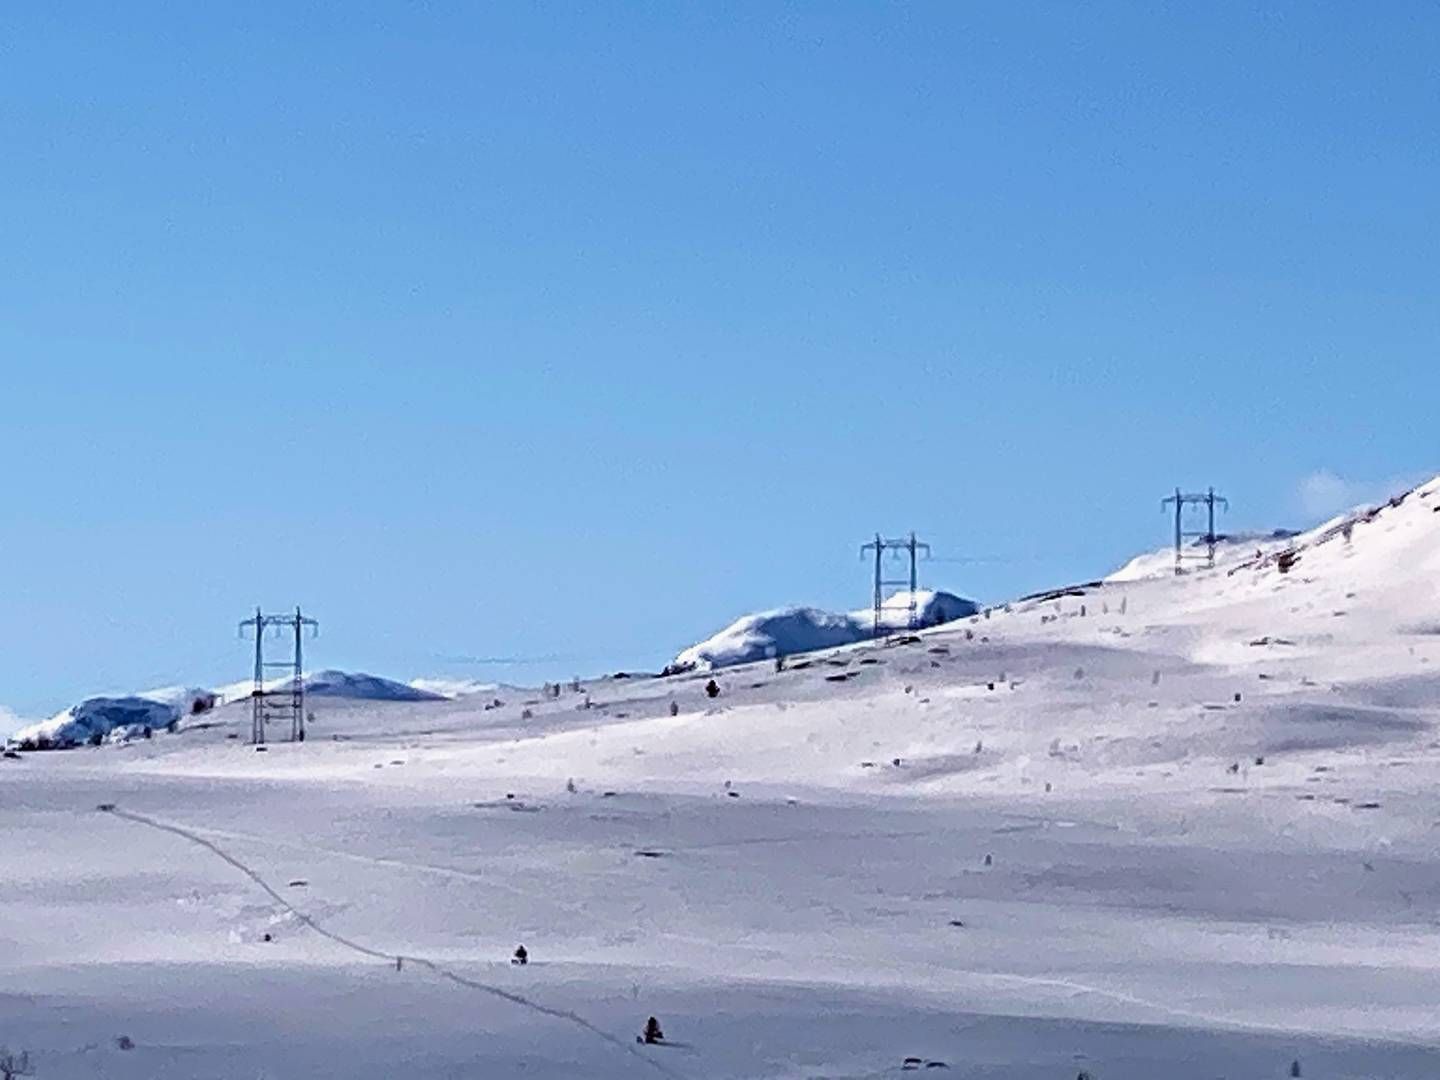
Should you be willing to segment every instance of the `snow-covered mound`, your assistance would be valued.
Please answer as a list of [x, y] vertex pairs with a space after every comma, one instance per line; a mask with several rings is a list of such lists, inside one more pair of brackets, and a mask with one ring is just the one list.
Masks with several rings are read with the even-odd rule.
[[[379, 701], [423, 701], [444, 699], [445, 695], [431, 690], [362, 672], [348, 672], [333, 668], [303, 675], [304, 693], [313, 696]], [[292, 680], [283, 680], [276, 689], [288, 688]]]
[[[743, 616], [714, 636], [682, 651], [668, 667], [670, 672], [724, 667], [777, 657], [852, 644], [873, 637], [873, 612], [868, 609], [842, 614], [806, 607], [791, 607]], [[915, 593], [916, 626], [928, 627], [976, 614], [979, 609], [974, 602], [946, 592], [921, 590]], [[910, 592], [901, 591], [888, 598], [882, 608], [882, 631], [903, 631], [909, 627]]]
[[[352, 672], [336, 669], [305, 673], [301, 678], [305, 692], [311, 696], [381, 701], [416, 701], [439, 700], [458, 695], [445, 692], [435, 680], [418, 679], [408, 684], [362, 672]], [[216, 692], [222, 701], [230, 702], [251, 697], [254, 682], [246, 680], [219, 687]], [[294, 677], [282, 677], [265, 681], [264, 688], [267, 693], [284, 692], [292, 686]]]
[[173, 730], [183, 717], [208, 711], [216, 703], [214, 692], [201, 689], [168, 687], [140, 694], [114, 697], [101, 696], [90, 698], [70, 707], [48, 720], [27, 726], [14, 733], [10, 741], [21, 746], [36, 749], [63, 749], [106, 741], [115, 742], [137, 737], [148, 737], [156, 730]]

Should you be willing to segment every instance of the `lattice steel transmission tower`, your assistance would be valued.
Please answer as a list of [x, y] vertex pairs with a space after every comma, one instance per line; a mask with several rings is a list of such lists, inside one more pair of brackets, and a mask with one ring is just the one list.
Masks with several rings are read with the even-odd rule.
[[[312, 638], [318, 635], [318, 620], [304, 616], [298, 606], [292, 614], [264, 614], [258, 606], [254, 616], [239, 623], [242, 638], [248, 629], [253, 631], [255, 644], [254, 659], [254, 686], [252, 692], [252, 744], [265, 745], [269, 724], [288, 725], [291, 741], [303, 742], [305, 738], [305, 711], [302, 648], [305, 629], [309, 628]], [[264, 644], [267, 629], [273, 629], [272, 639], [281, 642], [294, 641], [288, 657], [266, 660]], [[267, 688], [267, 672], [285, 668], [291, 675], [272, 689]]]
[[[908, 612], [907, 629], [914, 630], [917, 624], [917, 609], [916, 592], [918, 585], [918, 562], [921, 551], [928, 559], [931, 549], [928, 543], [919, 541], [912, 531], [907, 538], [896, 539], [886, 538], [877, 533], [874, 540], [861, 546], [861, 557], [872, 551], [874, 555], [873, 618], [872, 635], [879, 638], [882, 633], [884, 594], [884, 587], [908, 586]], [[883, 558], [886, 551], [890, 551], [898, 559], [902, 551], [909, 553], [909, 580], [886, 580], [883, 576]]]
[[[1183, 548], [1185, 539], [1201, 539], [1206, 542], [1207, 550], [1206, 560], [1209, 568], [1214, 568], [1217, 537], [1215, 530], [1215, 512], [1217, 504], [1228, 512], [1228, 500], [1216, 494], [1212, 486], [1204, 493], [1184, 493], [1177, 487], [1174, 494], [1162, 499], [1162, 510], [1174, 503], [1174, 515], [1175, 575], [1183, 573], [1182, 563], [1186, 557]], [[1183, 510], [1186, 505], [1204, 505], [1208, 510], [1206, 531], [1184, 531], [1183, 526]], [[1198, 559], [1203, 557], [1196, 555], [1189, 558]]]

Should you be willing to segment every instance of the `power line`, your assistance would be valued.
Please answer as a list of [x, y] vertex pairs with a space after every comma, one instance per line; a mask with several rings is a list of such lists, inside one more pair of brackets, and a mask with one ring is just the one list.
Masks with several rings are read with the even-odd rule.
[[[312, 638], [318, 635], [318, 620], [304, 617], [298, 605], [293, 614], [264, 614], [258, 606], [255, 615], [239, 623], [241, 637], [250, 628], [254, 634], [254, 687], [252, 691], [252, 743], [258, 746], [266, 742], [267, 724], [289, 722], [291, 741], [304, 742], [305, 736], [304, 690], [302, 651], [303, 631], [309, 627]], [[283, 632], [288, 629], [293, 633], [293, 645], [290, 656], [276, 660], [266, 660], [264, 647], [265, 631], [273, 628], [275, 639], [283, 641], [290, 637]], [[272, 690], [267, 688], [267, 671], [278, 668], [290, 670], [291, 677]]]
[[[907, 629], [914, 630], [917, 624], [918, 554], [922, 551], [928, 560], [930, 553], [930, 544], [918, 540], [912, 531], [907, 538], [897, 539], [885, 538], [877, 533], [873, 541], [865, 543], [860, 550], [862, 559], [868, 552], [874, 552], [873, 610], [873, 636], [878, 638], [881, 634], [884, 588], [908, 585], [908, 610]], [[909, 582], [902, 580], [884, 580], [882, 564], [885, 551], [890, 551], [897, 559], [902, 551], [909, 554]]]
[[[1228, 512], [1228, 500], [1216, 494], [1212, 486], [1204, 493], [1184, 493], [1177, 487], [1174, 494], [1162, 499], [1162, 510], [1174, 503], [1174, 515], [1175, 574], [1182, 574], [1182, 563], [1184, 558], [1183, 543], [1186, 538], [1202, 539], [1206, 542], [1208, 567], [1214, 568], [1217, 537], [1215, 530], [1215, 509], [1218, 504]], [[1208, 511], [1207, 527], [1204, 532], [1184, 531], [1182, 523], [1183, 510], [1186, 505], [1204, 505]]]

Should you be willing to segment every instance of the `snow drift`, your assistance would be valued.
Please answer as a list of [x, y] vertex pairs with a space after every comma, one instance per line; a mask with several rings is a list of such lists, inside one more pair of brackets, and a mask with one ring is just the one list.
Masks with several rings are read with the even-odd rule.
[[[852, 644], [873, 637], [873, 612], [868, 609], [843, 614], [807, 607], [791, 607], [743, 616], [714, 636], [682, 651], [666, 669], [670, 672], [719, 668], [777, 657]], [[974, 602], [946, 592], [922, 590], [915, 593], [916, 627], [928, 627], [976, 614], [980, 608]], [[882, 630], [893, 632], [909, 629], [910, 592], [901, 590], [885, 601], [882, 610]]]

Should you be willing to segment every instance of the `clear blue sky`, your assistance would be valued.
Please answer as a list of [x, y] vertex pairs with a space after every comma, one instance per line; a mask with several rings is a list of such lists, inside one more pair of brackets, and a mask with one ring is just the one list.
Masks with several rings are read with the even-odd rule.
[[[1234, 527], [1303, 523], [1337, 499], [1440, 467], [1440, 64], [1440, 15], [1432, 3], [371, 4], [7, 4], [0, 12], [0, 703], [33, 717], [94, 691], [243, 678], [248, 660], [234, 628], [250, 607], [303, 604], [323, 621], [314, 661], [403, 677], [442, 673], [522, 679], [654, 665], [744, 611], [792, 602], [859, 607], [869, 588], [856, 548], [871, 532], [918, 529], [942, 555], [995, 561], [932, 564], [927, 581], [987, 600], [1099, 573], [1167, 537], [1157, 499], [1177, 483], [1225, 490]], [[506, 667], [468, 662], [497, 656], [552, 660]]]

